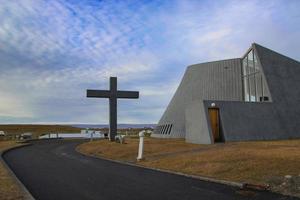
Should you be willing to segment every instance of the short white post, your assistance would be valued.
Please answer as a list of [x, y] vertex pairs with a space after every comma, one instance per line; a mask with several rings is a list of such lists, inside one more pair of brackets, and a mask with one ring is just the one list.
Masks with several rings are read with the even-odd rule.
[[142, 131], [140, 132], [139, 133], [139, 144], [138, 155], [137, 160], [139, 161], [143, 159], [143, 150], [144, 146], [143, 148], [144, 144], [144, 132], [146, 131]]

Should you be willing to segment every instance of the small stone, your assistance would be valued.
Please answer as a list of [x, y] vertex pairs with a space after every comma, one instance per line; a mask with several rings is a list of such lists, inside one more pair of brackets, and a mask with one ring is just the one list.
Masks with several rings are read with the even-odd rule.
[[285, 175], [285, 178], [288, 179], [292, 178], [292, 176], [290, 175]]

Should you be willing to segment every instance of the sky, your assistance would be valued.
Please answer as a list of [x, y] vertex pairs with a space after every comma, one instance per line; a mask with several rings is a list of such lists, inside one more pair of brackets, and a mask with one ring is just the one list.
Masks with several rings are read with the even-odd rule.
[[300, 61], [300, 0], [264, 1], [235, 1], [185, 0], [139, 1], [59, 0], [0, 0], [0, 123], [77, 123], [104, 124], [108, 123], [108, 100], [86, 98], [86, 89], [108, 89], [110, 76], [118, 76], [118, 90], [140, 90], [140, 99], [118, 100], [118, 123], [157, 123], [176, 90], [188, 65], [216, 60], [241, 57], [254, 42]]

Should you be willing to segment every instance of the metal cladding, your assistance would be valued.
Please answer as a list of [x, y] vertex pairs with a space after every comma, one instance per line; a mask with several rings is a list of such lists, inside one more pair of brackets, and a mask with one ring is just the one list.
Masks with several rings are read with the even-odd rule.
[[163, 124], [162, 128], [169, 124], [173, 125], [172, 129], [169, 134], [164, 134], [163, 128], [160, 135], [157, 131], [158, 136], [180, 138], [185, 137], [185, 108], [194, 101], [201, 101], [206, 99], [219, 100], [242, 100], [242, 95], [241, 91], [242, 87], [242, 81], [240, 76], [241, 72], [241, 66], [240, 68], [241, 59], [235, 59], [212, 62], [194, 65], [188, 67], [182, 80], [176, 92], [162, 117], [159, 122], [159, 126]]
[[245, 84], [243, 80], [242, 58], [211, 62], [193, 65], [188, 67], [180, 84], [172, 99], [160, 120], [156, 129], [152, 137], [171, 138], [185, 138], [187, 142], [209, 144], [214, 143], [210, 122], [208, 114], [208, 109], [213, 106], [219, 109], [221, 132], [225, 141], [262, 140], [296, 138], [300, 138], [300, 105], [298, 105], [300, 101], [300, 63], [294, 60], [259, 45], [253, 44], [248, 52], [252, 50], [257, 61], [257, 66], [261, 74], [261, 80], [264, 86], [263, 90], [268, 94], [268, 101], [258, 102], [245, 102]]

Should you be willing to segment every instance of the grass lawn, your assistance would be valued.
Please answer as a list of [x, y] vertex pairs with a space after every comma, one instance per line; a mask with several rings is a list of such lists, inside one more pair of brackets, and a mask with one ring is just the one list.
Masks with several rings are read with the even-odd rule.
[[[0, 163], [0, 199], [3, 200], [13, 200], [24, 199], [24, 197], [22, 191], [11, 176], [1, 162]], [[0, 141], [0, 152], [2, 152], [4, 150], [14, 146], [21, 145], [19, 144], [18, 144], [14, 141]]]
[[[179, 139], [165, 139], [145, 138], [144, 154], [145, 160], [137, 163], [144, 166], [170, 170], [183, 173], [203, 176], [226, 180], [251, 183], [256, 184], [270, 184], [273, 190], [286, 194], [300, 195], [300, 140], [265, 141], [251, 142], [234, 142], [222, 144], [204, 145], [189, 144]], [[125, 144], [112, 143], [106, 140], [95, 141], [82, 144], [76, 148], [77, 150], [88, 155], [92, 155], [130, 162], [136, 162], [137, 151], [138, 147], [138, 139], [127, 139]], [[283, 176], [291, 174], [292, 178], [288, 179]]]

